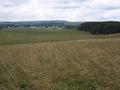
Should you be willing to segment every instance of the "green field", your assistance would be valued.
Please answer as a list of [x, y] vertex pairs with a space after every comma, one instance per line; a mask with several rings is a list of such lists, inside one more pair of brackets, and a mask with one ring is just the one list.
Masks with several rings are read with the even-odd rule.
[[86, 33], [82, 32], [79, 33], [77, 30], [31, 30], [33, 29], [29, 30], [21, 30], [17, 29], [19, 30], [12, 30], [0, 31], [0, 44], [2, 45], [17, 44], [33, 43], [44, 41], [52, 41], [67, 40], [78, 39], [83, 37], [86, 36]]
[[12, 29], [9, 29], [5, 30], [0, 30], [0, 45], [5, 45], [20, 44], [34, 43], [43, 42], [56, 41], [71, 40], [82, 39], [97, 38], [103, 38], [115, 37], [119, 37], [120, 35], [120, 34], [116, 35], [109, 35], [109, 37], [108, 36], [100, 35], [91, 35], [90, 33], [78, 31], [79, 30], [65, 29], [58, 30], [56, 29], [45, 29], [43, 30], [39, 29], [41, 30], [33, 29], [14, 29], [10, 30]]
[[92, 35], [88, 33], [75, 30], [39, 30], [24, 30], [16, 29], [18, 30], [13, 29], [13, 30], [0, 31], [0, 90], [120, 90], [120, 34], [106, 35]]

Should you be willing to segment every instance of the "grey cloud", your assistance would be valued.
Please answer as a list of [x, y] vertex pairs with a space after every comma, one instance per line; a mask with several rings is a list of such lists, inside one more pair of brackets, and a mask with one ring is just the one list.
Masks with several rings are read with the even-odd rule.
[[120, 13], [119, 15], [120, 9], [120, 5], [119, 0], [0, 0], [0, 20], [4, 21], [7, 20], [50, 20], [61, 19], [65, 20], [80, 21], [98, 20], [116, 20], [120, 19]]
[[120, 6], [108, 6], [110, 5], [106, 6], [93, 7], [90, 6], [89, 8], [99, 10], [115, 10], [120, 9]]
[[80, 3], [87, 1], [90, 1], [88, 0], [58, 0], [58, 3], [71, 3], [75, 2]]
[[56, 9], [79, 9], [81, 7], [77, 6], [69, 6], [63, 7], [57, 6], [59, 7], [53, 7]]
[[103, 10], [115, 10], [120, 9], [120, 6], [109, 6], [105, 7], [102, 7]]
[[86, 2], [90, 0], [58, 0], [57, 3], [57, 5], [53, 8], [58, 9], [74, 9], [79, 8], [84, 4], [82, 3]]
[[98, 10], [97, 9], [101, 10], [99, 9], [104, 10], [113, 10], [120, 9], [120, 5], [119, 0], [105, 0], [101, 1], [103, 0], [97, 0], [99, 1], [95, 0], [92, 2], [92, 0], [89, 0], [89, 4], [91, 1], [91, 3], [92, 4], [88, 5], [88, 8], [94, 9]]
[[30, 0], [0, 0], [0, 5], [6, 7], [11, 7], [18, 6], [22, 4], [26, 3]]

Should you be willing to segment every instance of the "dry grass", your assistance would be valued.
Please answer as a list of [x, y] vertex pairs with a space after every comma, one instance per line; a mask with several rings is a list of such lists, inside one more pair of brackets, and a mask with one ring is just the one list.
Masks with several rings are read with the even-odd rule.
[[44, 42], [37, 44], [16, 45], [4, 46], [0, 46], [0, 90], [119, 90], [120, 88], [120, 38], [116, 38], [112, 39], [97, 39], [75, 40], [71, 41], [49, 42]]

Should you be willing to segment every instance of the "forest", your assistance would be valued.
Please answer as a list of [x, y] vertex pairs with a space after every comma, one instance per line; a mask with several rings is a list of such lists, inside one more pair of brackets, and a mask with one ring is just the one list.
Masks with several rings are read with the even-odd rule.
[[120, 22], [116, 22], [112, 21], [110, 22], [111, 21], [107, 22], [86, 22], [81, 24], [78, 28], [79, 30], [92, 33], [93, 34], [107, 34], [120, 33]]

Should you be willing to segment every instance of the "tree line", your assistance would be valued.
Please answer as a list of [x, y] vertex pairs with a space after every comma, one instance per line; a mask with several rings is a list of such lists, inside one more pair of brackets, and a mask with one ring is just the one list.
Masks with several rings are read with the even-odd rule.
[[112, 22], [86, 22], [81, 24], [78, 28], [79, 30], [89, 32], [93, 34], [107, 34], [120, 33], [120, 22], [117, 22], [113, 21], [115, 22], [110, 21]]
[[62, 23], [42, 23], [38, 24], [0, 24], [0, 30], [2, 30], [8, 28], [14, 28], [21, 27], [25, 28], [36, 27], [42, 28], [42, 27], [46, 28], [51, 27], [60, 27], [66, 29], [72, 29], [77, 28], [77, 25], [66, 25]]

